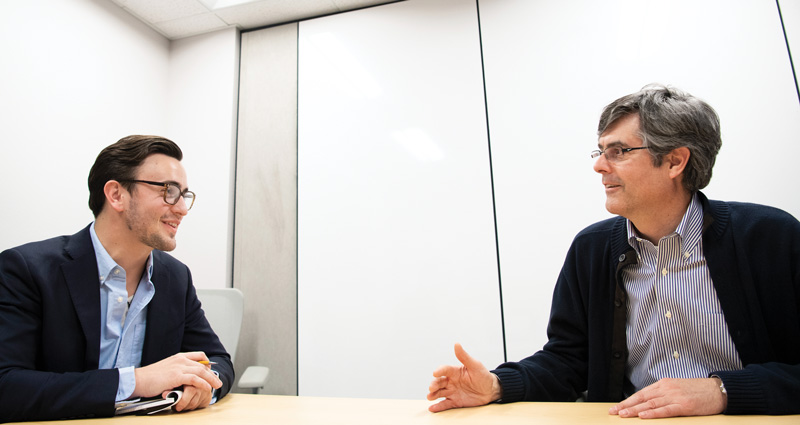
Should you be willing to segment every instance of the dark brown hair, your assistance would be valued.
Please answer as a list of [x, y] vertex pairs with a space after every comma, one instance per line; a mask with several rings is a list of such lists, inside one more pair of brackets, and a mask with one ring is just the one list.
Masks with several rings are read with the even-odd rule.
[[130, 191], [133, 183], [123, 181], [136, 179], [136, 170], [146, 158], [153, 154], [163, 154], [182, 161], [182, 151], [175, 143], [168, 139], [157, 136], [132, 135], [123, 138], [101, 151], [90, 171], [88, 178], [88, 185], [90, 193], [89, 206], [95, 217], [99, 215], [105, 203], [104, 185], [111, 180], [120, 181], [124, 188]]

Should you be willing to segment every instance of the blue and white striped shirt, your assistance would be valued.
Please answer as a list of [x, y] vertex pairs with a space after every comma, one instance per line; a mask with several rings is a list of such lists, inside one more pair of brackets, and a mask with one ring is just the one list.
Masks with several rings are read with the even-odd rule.
[[663, 378], [706, 378], [711, 371], [742, 369], [742, 364], [732, 339], [712, 281], [702, 249], [703, 209], [696, 194], [675, 232], [662, 238], [656, 246], [638, 236], [632, 222], [627, 223], [628, 239], [638, 256], [639, 263], [623, 268], [622, 277], [628, 296], [628, 312], [626, 330], [628, 353], [627, 374], [636, 391]]

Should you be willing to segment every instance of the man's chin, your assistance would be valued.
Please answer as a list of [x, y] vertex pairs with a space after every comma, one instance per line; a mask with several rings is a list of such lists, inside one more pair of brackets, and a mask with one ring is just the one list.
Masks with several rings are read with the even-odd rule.
[[607, 211], [612, 214], [615, 215], [620, 215], [621, 209], [619, 205], [615, 202], [612, 200], [607, 198], [605, 205]]
[[172, 251], [176, 248], [177, 244], [175, 239], [169, 239], [154, 237], [152, 237], [147, 241], [144, 242], [153, 249], [168, 252]]

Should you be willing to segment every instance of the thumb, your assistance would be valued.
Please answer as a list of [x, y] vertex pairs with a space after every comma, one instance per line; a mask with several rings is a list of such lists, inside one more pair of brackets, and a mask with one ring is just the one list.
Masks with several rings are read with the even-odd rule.
[[456, 343], [454, 347], [455, 354], [458, 360], [468, 369], [481, 369], [484, 367], [482, 363], [476, 360], [468, 354], [460, 344]]

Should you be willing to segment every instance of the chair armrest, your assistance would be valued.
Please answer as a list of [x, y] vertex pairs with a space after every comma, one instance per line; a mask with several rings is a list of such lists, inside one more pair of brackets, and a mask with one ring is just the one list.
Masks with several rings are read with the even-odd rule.
[[255, 394], [258, 388], [263, 388], [268, 377], [269, 369], [268, 367], [258, 366], [248, 366], [240, 378], [238, 383], [238, 387], [243, 388], [248, 388], [253, 389]]

